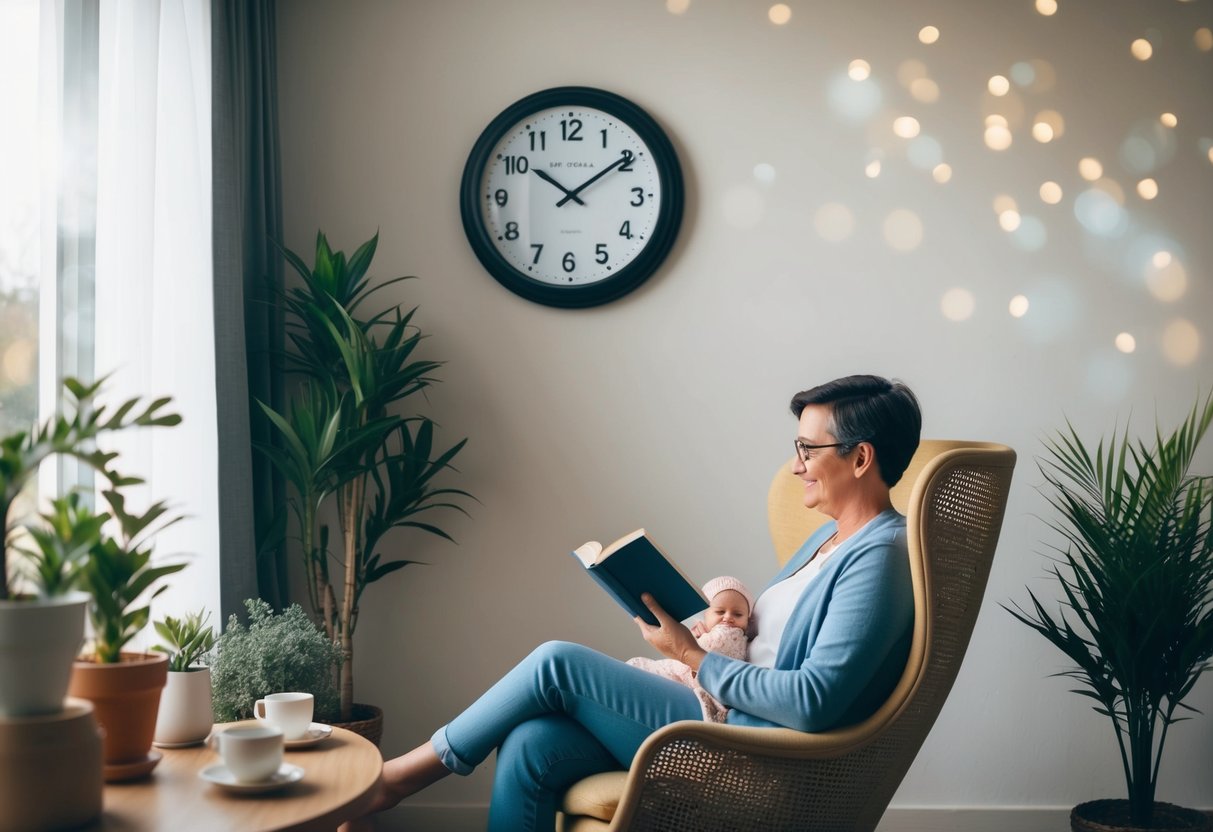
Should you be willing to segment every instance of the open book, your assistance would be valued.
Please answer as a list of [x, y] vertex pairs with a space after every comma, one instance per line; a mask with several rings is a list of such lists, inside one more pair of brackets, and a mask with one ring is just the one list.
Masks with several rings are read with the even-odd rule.
[[690, 618], [708, 607], [708, 603], [699, 591], [646, 534], [644, 529], [639, 529], [604, 548], [600, 543], [591, 541], [571, 552], [585, 568], [588, 574], [596, 581], [627, 611], [653, 625], [659, 623], [641, 600], [641, 594], [647, 592], [674, 618], [681, 621]]

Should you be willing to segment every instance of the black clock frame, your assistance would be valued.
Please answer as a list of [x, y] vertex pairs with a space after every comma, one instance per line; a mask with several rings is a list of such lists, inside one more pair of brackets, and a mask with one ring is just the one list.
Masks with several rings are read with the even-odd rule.
[[[460, 191], [460, 211], [465, 232], [474, 254], [494, 278], [512, 292], [534, 302], [555, 307], [578, 308], [600, 305], [616, 299], [637, 288], [657, 270], [672, 249], [681, 225], [684, 201], [683, 180], [678, 158], [667, 135], [650, 115], [634, 103], [616, 94], [590, 87], [567, 86], [548, 89], [526, 96], [508, 107], [489, 123], [476, 142], [465, 164]], [[562, 286], [537, 280], [516, 269], [495, 247], [480, 215], [481, 180], [492, 150], [506, 133], [527, 116], [548, 109], [562, 106], [585, 106], [603, 111], [626, 123], [648, 145], [661, 183], [662, 200], [653, 232], [644, 248], [630, 263], [611, 276], [589, 284]]]

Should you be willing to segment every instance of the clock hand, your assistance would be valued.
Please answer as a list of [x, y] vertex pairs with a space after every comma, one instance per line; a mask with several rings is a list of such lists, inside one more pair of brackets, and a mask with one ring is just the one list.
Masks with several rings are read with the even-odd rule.
[[533, 172], [545, 181], [553, 185], [565, 194], [566, 198], [559, 203], [558, 206], [562, 204], [569, 199], [571, 199], [579, 204], [584, 205], [584, 202], [573, 193], [572, 193], [543, 170], [536, 168], [532, 168]]
[[629, 152], [625, 151], [620, 158], [584, 182], [578, 187], [567, 193], [567, 195], [556, 204], [558, 208], [571, 199], [581, 202], [578, 198], [578, 194], [599, 179], [616, 168], [630, 161], [633, 157]]

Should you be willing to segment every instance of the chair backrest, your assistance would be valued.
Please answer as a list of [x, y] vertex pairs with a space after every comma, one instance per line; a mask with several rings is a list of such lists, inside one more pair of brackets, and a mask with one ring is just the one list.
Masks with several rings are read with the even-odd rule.
[[[832, 790], [830, 815], [861, 819], [853, 828], [874, 828], [940, 711], [959, 670], [981, 604], [1004, 514], [1015, 457], [1013, 449], [993, 443], [924, 439], [891, 496], [896, 508], [906, 514], [908, 545], [915, 597], [914, 635], [907, 666], [895, 690], [883, 706], [864, 722], [830, 732], [842, 745], [859, 750], [848, 756], [844, 777], [847, 785]], [[811, 532], [828, 519], [803, 507], [803, 482], [791, 473], [791, 459], [772, 481], [768, 503], [770, 529], [778, 560], [784, 564]], [[850, 808], [836, 804], [847, 801], [847, 794], [854, 803]]]

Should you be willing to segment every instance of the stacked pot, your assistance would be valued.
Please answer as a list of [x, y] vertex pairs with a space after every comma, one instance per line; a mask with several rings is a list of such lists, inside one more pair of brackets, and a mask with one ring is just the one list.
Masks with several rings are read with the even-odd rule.
[[0, 831], [71, 828], [95, 819], [101, 814], [103, 781], [102, 738], [91, 702], [66, 695], [75, 657], [83, 640], [87, 594], [76, 592], [61, 597], [0, 601], [0, 807]]

